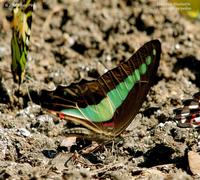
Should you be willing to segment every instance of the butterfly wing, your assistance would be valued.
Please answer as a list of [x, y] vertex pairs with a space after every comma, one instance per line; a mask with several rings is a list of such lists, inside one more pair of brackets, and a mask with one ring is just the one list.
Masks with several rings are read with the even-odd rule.
[[193, 94], [193, 99], [188, 99], [183, 101], [183, 107], [175, 109], [174, 112], [176, 114], [175, 116], [175, 120], [177, 120], [180, 127], [200, 127], [200, 92]]
[[[121, 85], [125, 90], [128, 94], [125, 99], [121, 105], [117, 110], [113, 118], [114, 126], [114, 135], [118, 135], [131, 123], [133, 119], [137, 114], [143, 103], [146, 97], [148, 92], [155, 81], [155, 79], [159, 63], [161, 51], [161, 46], [159, 40], [155, 40], [147, 43], [142, 47], [126, 62], [122, 65], [121, 69], [125, 69], [120, 73], [124, 75], [127, 74], [131, 74], [126, 78], [125, 78]], [[121, 88], [119, 85], [118, 90], [119, 88], [119, 92]]]
[[13, 8], [12, 15], [12, 23], [11, 21], [12, 33], [11, 45], [12, 59], [11, 68], [13, 76], [14, 81], [17, 83], [21, 84], [24, 78], [26, 63], [28, 50], [28, 46], [29, 42], [31, 29], [32, 19], [33, 5], [35, 0], [26, 0], [28, 1], [23, 1], [22, 4], [15, 4], [17, 5]]
[[89, 81], [83, 80], [78, 83], [74, 83], [68, 86], [58, 86], [55, 91], [51, 91], [43, 90], [41, 94], [41, 105], [55, 114], [63, 114], [67, 120], [79, 123], [96, 132], [108, 136], [118, 136], [130, 123], [138, 112], [153, 82], [159, 63], [161, 48], [159, 40], [154, 40], [147, 43], [142, 47], [128, 60], [122, 63], [117, 67], [109, 71], [94, 81]]

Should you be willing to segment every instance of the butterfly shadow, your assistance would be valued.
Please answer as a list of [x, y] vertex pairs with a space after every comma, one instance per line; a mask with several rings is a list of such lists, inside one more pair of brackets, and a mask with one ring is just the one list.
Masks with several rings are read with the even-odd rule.
[[200, 66], [200, 60], [196, 58], [197, 57], [190, 55], [192, 56], [187, 56], [183, 58], [177, 58], [177, 62], [174, 67], [173, 70], [173, 72], [177, 73], [178, 71], [182, 69], [187, 68], [193, 73], [194, 73], [195, 77], [196, 77], [195, 80], [191, 80], [192, 83], [196, 84], [196, 86], [200, 88], [200, 70], [199, 72]]

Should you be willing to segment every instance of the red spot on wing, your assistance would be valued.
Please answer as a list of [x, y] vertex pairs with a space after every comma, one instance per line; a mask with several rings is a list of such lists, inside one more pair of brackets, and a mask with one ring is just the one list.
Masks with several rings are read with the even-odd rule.
[[58, 113], [58, 117], [61, 119], [64, 119], [65, 117], [64, 113]]
[[114, 127], [114, 122], [104, 122], [106, 123], [102, 123], [104, 127]]

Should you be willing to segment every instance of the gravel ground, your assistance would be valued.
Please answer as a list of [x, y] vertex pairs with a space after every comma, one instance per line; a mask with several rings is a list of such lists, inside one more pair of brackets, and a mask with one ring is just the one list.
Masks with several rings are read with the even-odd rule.
[[[200, 21], [192, 20], [180, 15], [178, 11], [164, 0], [162, 1], [163, 5], [154, 0], [140, 0], [136, 1], [126, 0], [109, 0], [105, 1], [89, 0], [45, 1], [37, 2], [33, 18], [32, 33], [31, 37], [29, 59], [27, 63], [27, 79], [21, 86], [21, 90], [19, 94], [17, 85], [13, 82], [10, 70], [11, 53], [10, 46], [11, 32], [1, 10], [0, 29], [0, 65], [1, 69], [0, 104], [0, 179], [83, 179], [185, 179], [199, 178], [189, 169], [187, 152], [191, 150], [197, 153], [200, 149], [198, 129], [186, 128], [180, 128], [174, 120], [173, 109], [181, 105], [181, 99], [188, 98], [200, 88], [200, 76], [199, 72], [200, 66]], [[66, 127], [66, 122], [48, 114], [38, 105], [31, 103], [28, 94], [46, 88], [52, 88], [60, 84], [68, 84], [85, 79], [94, 79], [103, 74], [106, 69], [110, 69], [129, 57], [141, 46], [146, 42], [153, 39], [160, 39], [162, 46], [162, 53], [157, 80], [149, 93], [138, 114], [123, 134], [124, 140], [101, 148], [95, 152], [83, 155], [69, 151], [68, 144], [72, 139], [66, 138], [63, 131]], [[80, 141], [80, 146], [84, 145], [85, 141]]]

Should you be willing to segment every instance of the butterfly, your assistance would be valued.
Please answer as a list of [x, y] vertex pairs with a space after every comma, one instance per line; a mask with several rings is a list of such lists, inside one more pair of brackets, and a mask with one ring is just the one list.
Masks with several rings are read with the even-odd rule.
[[42, 90], [40, 96], [41, 106], [52, 114], [53, 114], [61, 118], [76, 124], [83, 125], [80, 127], [74, 127], [66, 131], [67, 136], [71, 134], [83, 137], [89, 139], [93, 139], [102, 141], [117, 137], [123, 131], [127, 128], [137, 114], [143, 103], [154, 81], [159, 64], [161, 52], [161, 45], [159, 40], [153, 40], [143, 45], [140, 49], [127, 60], [121, 63], [115, 68], [107, 72], [95, 80], [91, 81], [83, 80], [77, 83], [73, 83], [67, 86], [60, 85], [54, 90]]
[[187, 99], [183, 101], [183, 106], [174, 110], [175, 116], [175, 120], [179, 121], [178, 122], [178, 126], [183, 127], [200, 127], [200, 92], [198, 92], [194, 94], [192, 99]]
[[32, 20], [33, 5], [35, 1], [36, 0], [27, 0], [25, 1], [21, 1], [21, 3], [16, 3], [12, 4], [14, 5], [12, 12], [11, 23], [12, 32], [11, 47], [11, 54], [12, 58], [11, 67], [14, 82], [18, 83], [19, 85], [23, 82], [24, 78], [26, 65], [28, 50], [30, 37]]

